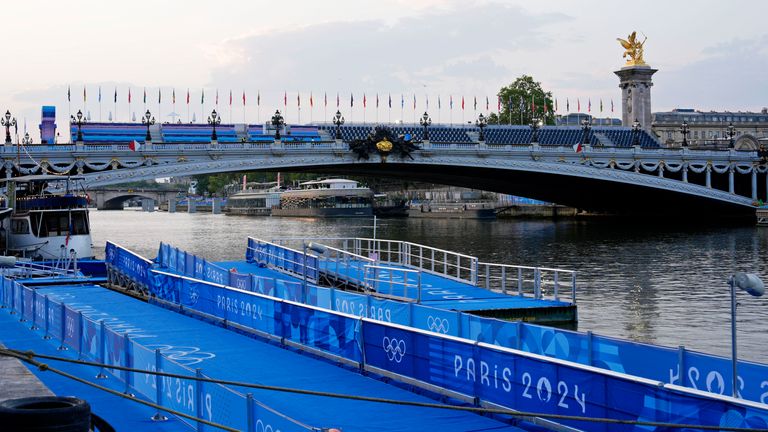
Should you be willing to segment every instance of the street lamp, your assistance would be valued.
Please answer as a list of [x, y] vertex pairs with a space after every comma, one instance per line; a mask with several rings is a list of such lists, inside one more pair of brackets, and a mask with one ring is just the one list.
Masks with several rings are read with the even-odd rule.
[[271, 123], [275, 128], [275, 140], [280, 140], [280, 129], [284, 123], [284, 119], [282, 115], [280, 114], [279, 110], [276, 110], [275, 114], [273, 115], [271, 119]]
[[33, 144], [33, 141], [28, 132], [27, 131], [22, 139], [22, 144], [24, 145], [28, 145]]
[[532, 134], [531, 143], [538, 143], [540, 124], [537, 118], [536, 117], [532, 117], [531, 127], [532, 131]]
[[731, 122], [728, 126], [727, 129], [727, 134], [729, 138], [729, 149], [733, 149], [735, 146], [734, 138], [735, 134], [735, 128]]
[[155, 124], [155, 120], [150, 111], [148, 109], [142, 118], [142, 124], [146, 125], [147, 130], [145, 140], [147, 142], [151, 141], [150, 126], [154, 124]]
[[683, 121], [680, 131], [683, 136], [682, 147], [688, 147], [687, 136], [690, 132], [688, 123], [685, 121]]
[[333, 124], [336, 126], [336, 130], [335, 139], [337, 140], [341, 140], [342, 138], [340, 130], [341, 124], [342, 126], [345, 122], [346, 121], [338, 109], [335, 115], [332, 119]]
[[582, 144], [586, 145], [590, 144], [590, 134], [592, 126], [591, 127], [591, 122], [587, 119], [586, 119], [581, 122], [582, 124], [583, 137], [582, 138]]
[[639, 137], [640, 131], [640, 122], [636, 119], [635, 119], [632, 126], [633, 141], [632, 145], [638, 147], [636, 146], [640, 146], [640, 141]]
[[763, 282], [758, 276], [754, 274], [738, 272], [731, 276], [729, 280], [731, 295], [731, 321], [732, 343], [732, 396], [738, 398], [737, 352], [736, 319], [736, 311], [737, 305], [736, 301], [735, 286], [747, 292], [752, 296], [759, 297], [763, 295], [765, 291], [765, 287]]
[[221, 124], [221, 118], [219, 114], [217, 113], [215, 109], [214, 109], [211, 114], [207, 119], [208, 123], [212, 126], [212, 134], [211, 138], [212, 142], [217, 140], [216, 126], [220, 124]]
[[428, 128], [432, 123], [432, 121], [427, 112], [425, 111], [423, 115], [419, 120], [420, 124], [424, 129], [423, 140], [428, 142], [429, 138], [428, 133]]
[[82, 125], [87, 122], [83, 115], [82, 111], [79, 109], [75, 116], [71, 116], [71, 122], [77, 125], [78, 128], [77, 131], [76, 141], [79, 142], [83, 140], [82, 130]]
[[758, 155], [760, 158], [762, 163], [768, 163], [768, 149], [764, 143], [761, 143], [758, 149]]
[[487, 125], [488, 127], [488, 118], [481, 113], [477, 117], [477, 121], [475, 121], [475, 126], [479, 127], [480, 129], [480, 136], [476, 138], [479, 141], [485, 141], [485, 133], [483, 130]]
[[10, 127], [15, 127], [17, 123], [15, 118], [12, 118], [9, 110], [7, 110], [5, 114], [4, 118], [0, 119], [0, 123], [6, 128], [6, 133], [5, 144], [11, 144], [12, 142], [10, 132]]

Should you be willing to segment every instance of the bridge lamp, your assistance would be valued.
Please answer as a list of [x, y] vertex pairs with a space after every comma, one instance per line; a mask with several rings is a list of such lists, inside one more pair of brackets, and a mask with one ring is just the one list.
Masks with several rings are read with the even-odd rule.
[[150, 111], [148, 109], [142, 118], [142, 124], [146, 125], [147, 130], [145, 140], [147, 141], [151, 141], [150, 126], [154, 124], [155, 124], [155, 120]]
[[212, 126], [212, 134], [211, 138], [213, 142], [217, 140], [216, 126], [220, 124], [221, 122], [221, 118], [220, 116], [215, 109], [214, 109], [211, 114], [207, 119], [208, 123]]
[[15, 118], [12, 118], [11, 114], [8, 109], [5, 114], [4, 118], [0, 119], [0, 123], [6, 128], [6, 133], [5, 144], [11, 144], [12, 142], [10, 132], [10, 127], [14, 127], [17, 123]]
[[[79, 109], [75, 116], [71, 116], [71, 123], [76, 124], [78, 128], [77, 131], [76, 141], [82, 141], [83, 137], [81, 129], [83, 124], [87, 122], [83, 115], [82, 111]], [[8, 113], [5, 114], [8, 116]], [[14, 121], [15, 123], [15, 118]]]
[[428, 128], [432, 123], [432, 121], [427, 112], [425, 111], [421, 118], [419, 120], [420, 124], [424, 129], [424, 135], [423, 139], [426, 141], [430, 140], [429, 139], [428, 134]]
[[342, 138], [340, 130], [341, 124], [342, 126], [345, 122], [346, 121], [338, 109], [336, 113], [332, 119], [333, 124], [336, 126], [336, 130], [335, 139], [337, 140], [341, 140]]
[[485, 141], [484, 130], [484, 129], [487, 125], [487, 118], [481, 113], [478, 117], [475, 123], [475, 124], [480, 130], [478, 141]]
[[531, 142], [534, 143], [538, 143], [539, 134], [539, 130], [542, 124], [540, 120], [535, 117], [532, 117], [531, 127], [532, 131], [532, 137]]
[[28, 132], [27, 131], [22, 139], [22, 144], [24, 145], [28, 145], [33, 144], [33, 141]]
[[591, 122], [587, 119], [585, 119], [581, 122], [582, 126], [583, 136], [582, 140], [582, 144], [589, 145], [590, 143], [590, 137], [591, 127], [592, 129]]
[[640, 131], [640, 123], [637, 118], [636, 118], [633, 123], [632, 128], [633, 141], [632, 145], [636, 147], [640, 147], [640, 141], [639, 137]]
[[758, 150], [758, 155], [760, 158], [762, 163], [767, 163], [768, 161], [768, 149], [764, 143], [761, 143]]
[[276, 132], [275, 133], [275, 140], [280, 140], [280, 128], [285, 124], [283, 116], [280, 114], [279, 110], [276, 110], [275, 114], [273, 115], [271, 119], [271, 123], [275, 128]]
[[687, 122], [688, 121], [683, 121], [682, 125], [681, 126], [680, 131], [683, 136], [682, 147], [688, 147], [687, 136], [690, 132], [689, 126]]
[[735, 137], [735, 128], [731, 122], [728, 126], [727, 129], [727, 134], [729, 138], [729, 149], [733, 149], [735, 146], [734, 135]]
[[327, 251], [327, 247], [321, 244], [310, 242], [303, 241], [303, 263], [302, 267], [303, 283], [303, 299], [304, 303], [307, 303], [308, 297], [307, 274], [307, 251], [310, 250], [314, 252], [319, 255], [323, 254]]
[[737, 353], [736, 311], [737, 305], [735, 288], [737, 287], [755, 297], [759, 297], [763, 295], [765, 291], [765, 286], [762, 280], [756, 274], [738, 272], [731, 276], [729, 280], [731, 299], [731, 321], [732, 343], [732, 380], [732, 396], [738, 398]]

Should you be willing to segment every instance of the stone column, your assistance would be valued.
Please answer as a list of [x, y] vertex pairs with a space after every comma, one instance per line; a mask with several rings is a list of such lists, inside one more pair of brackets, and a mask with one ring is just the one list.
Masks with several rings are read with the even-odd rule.
[[711, 167], [708, 165], [706, 168], [706, 186], [707, 188], [711, 188]]
[[642, 128], [648, 131], [651, 131], [651, 98], [652, 76], [657, 70], [653, 69], [649, 66], [626, 66], [614, 72], [619, 78], [620, 82], [619, 86], [622, 91], [622, 125], [626, 127], [631, 126], [635, 119], [639, 121]]
[[751, 196], [753, 200], [757, 200], [757, 194], [758, 196], [757, 187], [757, 166], [753, 166], [753, 169], [751, 173]]
[[728, 174], [729, 188], [729, 193], [733, 194], [735, 190], [734, 179], [734, 169], [732, 166], [729, 170]]
[[682, 180], [684, 183], [688, 183], [688, 169], [687, 165], [683, 167]]

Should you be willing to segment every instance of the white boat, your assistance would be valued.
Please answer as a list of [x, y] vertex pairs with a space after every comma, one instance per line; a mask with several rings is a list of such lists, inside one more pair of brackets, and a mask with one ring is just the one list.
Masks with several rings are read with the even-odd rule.
[[0, 215], [0, 243], [8, 254], [43, 261], [75, 258], [80, 259], [93, 257], [88, 210], [88, 196], [82, 191], [75, 190], [80, 178], [52, 175], [32, 175], [5, 179], [4, 197], [5, 207]]
[[300, 183], [298, 189], [284, 191], [280, 196], [280, 206], [272, 209], [272, 216], [315, 217], [371, 217], [373, 213], [372, 206], [374, 194], [369, 188], [362, 186], [357, 181], [340, 178], [331, 178], [309, 181]]

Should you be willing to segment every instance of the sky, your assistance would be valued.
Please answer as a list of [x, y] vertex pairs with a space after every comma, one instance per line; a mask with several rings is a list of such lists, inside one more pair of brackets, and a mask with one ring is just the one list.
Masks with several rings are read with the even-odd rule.
[[[651, 104], [654, 113], [680, 107], [707, 110], [757, 111], [768, 105], [768, 28], [764, 24], [768, 3], [742, 0], [648, 1], [628, 5], [624, 2], [586, 0], [582, 1], [328, 0], [245, 1], [135, 0], [129, 2], [27, 0], [23, 2], [2, 2], [5, 40], [0, 71], [0, 110], [11, 110], [22, 126], [25, 118], [31, 131], [37, 127], [41, 105], [56, 105], [58, 124], [65, 125], [68, 114], [83, 110], [93, 121], [113, 119], [124, 121], [149, 109], [159, 121], [168, 121], [174, 110], [183, 121], [208, 117], [219, 93], [219, 110], [225, 122], [263, 122], [279, 108], [290, 122], [325, 121], [335, 112], [337, 92], [346, 121], [411, 121], [427, 109], [435, 122], [471, 121], [481, 112], [496, 110], [496, 92], [522, 74], [530, 74], [554, 95], [563, 114], [567, 98], [573, 111], [577, 98], [584, 109], [591, 100], [593, 115], [620, 117], [618, 78], [612, 73], [624, 64], [618, 38], [636, 30], [646, 36], [645, 59], [656, 70]], [[67, 88], [71, 88], [71, 102], [67, 102]], [[380, 109], [374, 108], [378, 92]], [[145, 87], [148, 104], [142, 101]], [[610, 101], [617, 109], [610, 114]], [[390, 94], [393, 109], [387, 109]]]

